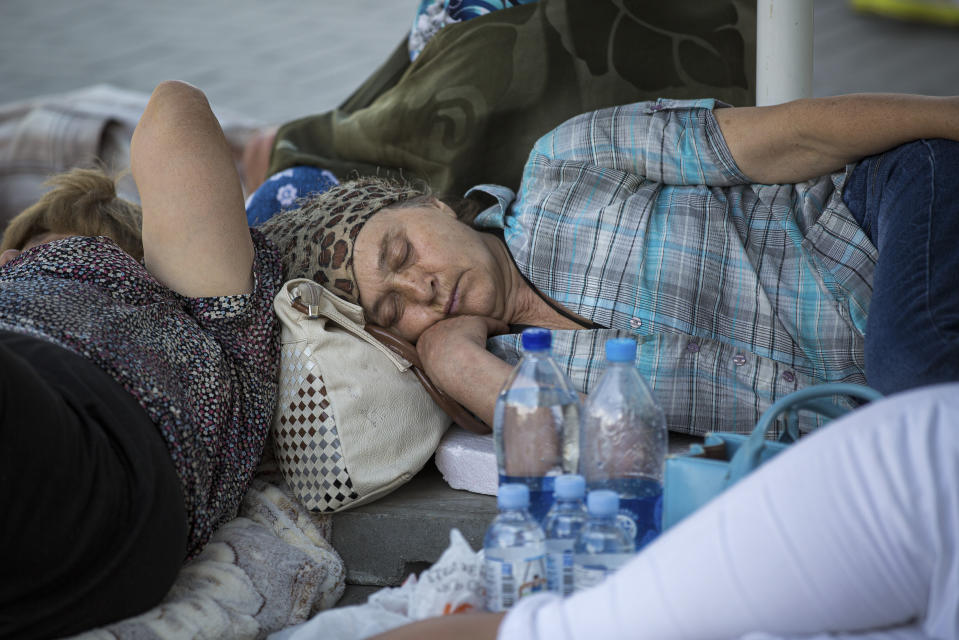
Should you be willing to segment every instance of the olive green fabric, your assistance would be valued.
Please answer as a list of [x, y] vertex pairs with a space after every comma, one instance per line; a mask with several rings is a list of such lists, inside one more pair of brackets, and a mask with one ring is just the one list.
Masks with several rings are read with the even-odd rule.
[[312, 165], [330, 170], [342, 180], [361, 175], [424, 178], [436, 193], [461, 194], [472, 185], [490, 182], [517, 189], [525, 160], [536, 139], [573, 115], [599, 108], [661, 97], [676, 98], [714, 97], [737, 106], [754, 104], [756, 0], [540, 0], [443, 28], [427, 45], [414, 63], [408, 63], [405, 40], [383, 66], [336, 110], [289, 123], [280, 128], [272, 154], [270, 173], [298, 165]]

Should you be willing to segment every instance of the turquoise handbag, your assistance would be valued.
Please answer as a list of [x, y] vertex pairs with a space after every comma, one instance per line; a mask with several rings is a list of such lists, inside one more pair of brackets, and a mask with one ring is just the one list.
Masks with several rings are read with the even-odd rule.
[[[881, 398], [881, 394], [870, 387], [846, 383], [834, 383], [813, 386], [792, 393], [775, 402], [762, 416], [750, 435], [720, 432], [707, 433], [702, 445], [693, 445], [688, 452], [668, 456], [665, 465], [663, 505], [663, 531], [675, 524], [783, 450], [799, 437], [798, 414], [800, 410], [811, 411], [833, 420], [850, 410], [837, 404], [830, 397], [837, 395], [845, 395], [862, 400], [871, 401]], [[778, 417], [786, 413], [786, 427], [778, 441], [767, 440], [766, 434]]]

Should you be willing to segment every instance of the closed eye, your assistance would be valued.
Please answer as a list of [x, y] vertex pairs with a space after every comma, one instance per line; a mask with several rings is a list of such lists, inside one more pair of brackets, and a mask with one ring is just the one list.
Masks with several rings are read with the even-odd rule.
[[400, 270], [409, 265], [413, 257], [413, 252], [411, 244], [408, 240], [398, 238], [394, 245], [393, 253], [391, 263], [391, 268], [394, 272]]
[[399, 319], [401, 315], [401, 305], [400, 296], [395, 293], [389, 293], [381, 308], [380, 325], [386, 327], [392, 327]]

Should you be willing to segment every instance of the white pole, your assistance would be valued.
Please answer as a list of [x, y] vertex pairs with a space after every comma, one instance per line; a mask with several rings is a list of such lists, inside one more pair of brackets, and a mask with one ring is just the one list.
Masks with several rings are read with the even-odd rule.
[[757, 0], [757, 41], [756, 102], [757, 106], [777, 104], [812, 95], [813, 49], [813, 0]]

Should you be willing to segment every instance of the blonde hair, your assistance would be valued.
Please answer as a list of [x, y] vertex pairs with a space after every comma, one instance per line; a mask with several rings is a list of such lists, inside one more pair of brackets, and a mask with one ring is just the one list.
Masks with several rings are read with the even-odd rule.
[[116, 190], [117, 177], [110, 176], [101, 169], [75, 169], [51, 177], [45, 184], [52, 188], [35, 203], [12, 219], [4, 232], [0, 250], [21, 249], [33, 238], [48, 233], [56, 233], [87, 236], [108, 236], [135, 259], [141, 260], [143, 256], [141, 235], [142, 227], [142, 212], [139, 205], [118, 197]]

